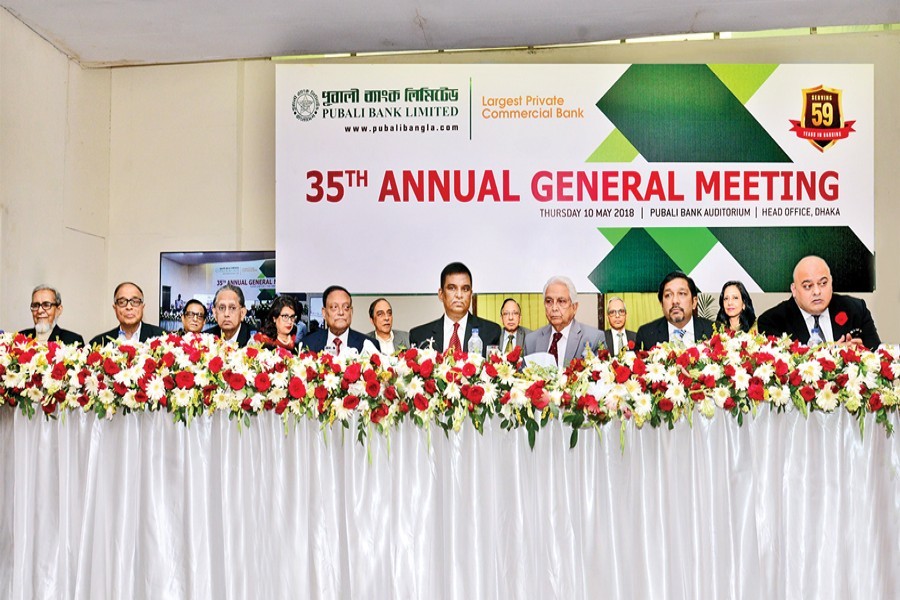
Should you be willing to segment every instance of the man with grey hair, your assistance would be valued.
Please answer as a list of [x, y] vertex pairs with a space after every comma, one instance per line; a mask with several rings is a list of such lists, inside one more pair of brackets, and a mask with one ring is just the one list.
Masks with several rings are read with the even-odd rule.
[[90, 345], [95, 346], [117, 341], [134, 341], [145, 342], [149, 339], [167, 334], [164, 330], [157, 326], [143, 322], [144, 302], [143, 291], [138, 285], [132, 282], [126, 281], [115, 287], [113, 308], [118, 322], [118, 326], [91, 339]]
[[633, 348], [636, 337], [635, 331], [626, 330], [627, 310], [624, 300], [617, 296], [613, 296], [608, 300], [606, 313], [608, 318], [609, 328], [604, 331], [606, 346], [614, 356], [618, 356], [624, 349]]
[[217, 324], [204, 332], [219, 337], [225, 341], [235, 341], [239, 347], [245, 347], [253, 335], [249, 326], [243, 322], [247, 312], [243, 290], [238, 286], [230, 284], [225, 284], [216, 291], [213, 306], [213, 313]]
[[568, 277], [554, 276], [546, 282], [543, 293], [545, 312], [549, 324], [526, 335], [524, 343], [525, 356], [539, 352], [547, 352], [555, 358], [559, 367], [566, 367], [574, 358], [584, 356], [588, 348], [595, 352], [604, 346], [603, 334], [600, 330], [581, 323], [574, 319], [578, 308], [577, 295], [574, 284]]
[[54, 288], [47, 285], [39, 285], [32, 291], [30, 309], [34, 324], [33, 328], [23, 330], [21, 333], [40, 342], [54, 341], [67, 344], [84, 344], [83, 337], [79, 334], [58, 327], [58, 320], [63, 311], [63, 307], [60, 293]]

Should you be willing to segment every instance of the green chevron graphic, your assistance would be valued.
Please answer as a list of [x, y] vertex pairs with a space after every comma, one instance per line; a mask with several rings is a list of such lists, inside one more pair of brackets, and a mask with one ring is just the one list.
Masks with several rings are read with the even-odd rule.
[[678, 268], [690, 274], [716, 244], [721, 244], [765, 292], [781, 292], [789, 290], [793, 267], [801, 257], [811, 254], [819, 255], [831, 266], [835, 290], [839, 292], [872, 292], [875, 288], [875, 258], [849, 227], [838, 227], [794, 227], [646, 228], [598, 228], [600, 232], [614, 247], [589, 275], [589, 280], [600, 290], [656, 291], [660, 280], [668, 272]]
[[587, 158], [586, 162], [591, 163], [627, 163], [631, 162], [639, 155], [637, 150], [618, 129], [614, 129], [593, 153]]
[[[706, 65], [647, 65], [631, 66], [596, 104], [640, 155], [652, 162], [756, 162], [789, 163], [791, 159], [747, 110], [741, 101], [751, 90], [765, 71], [760, 69], [755, 78], [745, 86], [737, 86], [732, 79], [734, 71], [719, 68], [728, 85]], [[591, 156], [597, 155], [603, 144]], [[739, 91], [733, 92], [729, 85]]]
[[777, 68], [778, 64], [710, 64], [709, 67], [722, 82], [735, 96], [743, 105], [747, 102]]

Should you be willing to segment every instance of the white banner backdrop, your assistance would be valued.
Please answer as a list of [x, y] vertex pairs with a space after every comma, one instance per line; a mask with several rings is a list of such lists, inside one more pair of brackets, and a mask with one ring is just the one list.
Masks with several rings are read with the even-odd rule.
[[[477, 291], [538, 291], [550, 274], [570, 274], [579, 289], [588, 290], [622, 281], [595, 271], [629, 228], [645, 228], [678, 267], [697, 276], [702, 289], [717, 289], [725, 279], [743, 278], [752, 291], [774, 286], [750, 265], [758, 257], [716, 243], [715, 228], [760, 227], [844, 227], [869, 260], [874, 249], [874, 87], [872, 65], [293, 65], [276, 66], [277, 253], [279, 290], [311, 291], [341, 282], [355, 293], [434, 293], [438, 287], [437, 274], [448, 261], [461, 260], [473, 268]], [[639, 263], [606, 265], [622, 272], [643, 268]], [[687, 237], [670, 234], [670, 228], [687, 230]], [[665, 271], [649, 278], [657, 283]]]
[[754, 598], [894, 598], [900, 584], [900, 442], [868, 418], [865, 437], [847, 412], [773, 415], [766, 408], [740, 428], [731, 418], [695, 419], [693, 429], [683, 420], [673, 430], [627, 427], [623, 452], [617, 422], [603, 427], [603, 438], [584, 430], [575, 449], [568, 449], [569, 431], [556, 421], [538, 435], [534, 451], [528, 448], [526, 431], [504, 432], [488, 421], [483, 436], [467, 425], [457, 434], [429, 433], [406, 422], [388, 439], [373, 434], [368, 452], [354, 437], [305, 420], [286, 432], [279, 417], [265, 412], [242, 431], [222, 414], [197, 419], [188, 427], [173, 423], [167, 413], [142, 413], [106, 421], [84, 414], [68, 414], [65, 420], [27, 419], [5, 408], [0, 413], [0, 596], [12, 599], [179, 598], [425, 598], [470, 600], [504, 598]]

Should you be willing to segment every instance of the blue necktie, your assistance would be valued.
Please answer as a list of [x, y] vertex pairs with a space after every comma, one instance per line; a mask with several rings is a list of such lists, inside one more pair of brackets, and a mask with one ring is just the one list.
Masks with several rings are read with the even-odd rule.
[[818, 344], [824, 342], [824, 336], [820, 326], [819, 315], [813, 315], [814, 322], [808, 344], [813, 345]]
[[674, 332], [678, 339], [683, 339], [685, 334], [688, 332], [684, 329], [675, 329]]

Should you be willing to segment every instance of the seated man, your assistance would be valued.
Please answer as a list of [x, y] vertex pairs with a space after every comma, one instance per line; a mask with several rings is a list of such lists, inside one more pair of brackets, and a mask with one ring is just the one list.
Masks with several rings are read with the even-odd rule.
[[531, 330], [524, 327], [520, 327], [521, 315], [521, 310], [520, 306], [516, 300], [512, 298], [506, 298], [501, 306], [501, 322], [503, 326], [503, 331], [501, 337], [500, 349], [505, 353], [511, 352], [515, 346], [523, 346], [525, 337]]
[[623, 349], [628, 349], [628, 342], [634, 342], [636, 338], [636, 333], [626, 329], [627, 311], [624, 301], [620, 297], [612, 296], [607, 303], [607, 315], [610, 328], [604, 331], [606, 346], [614, 356], [619, 355]]
[[183, 328], [178, 332], [181, 336], [190, 333], [201, 333], [206, 324], [207, 310], [203, 303], [195, 299], [190, 299], [184, 306], [182, 313], [182, 320]]
[[244, 347], [252, 337], [250, 327], [243, 322], [247, 312], [243, 291], [240, 287], [230, 284], [225, 284], [217, 290], [213, 305], [213, 313], [217, 324], [205, 332], [219, 337], [224, 341], [236, 342], [239, 347]]
[[56, 289], [46, 285], [39, 285], [32, 292], [30, 308], [35, 327], [24, 330], [20, 333], [33, 338], [40, 342], [54, 341], [67, 344], [84, 344], [83, 337], [79, 334], [60, 328], [57, 323], [63, 311], [61, 296]]
[[812, 345], [823, 342], [854, 343], [875, 349], [881, 342], [872, 316], [863, 300], [833, 293], [830, 269], [824, 260], [816, 256], [806, 256], [795, 265], [791, 287], [792, 296], [759, 316], [757, 325], [760, 332], [768, 336], [780, 336], [786, 334], [802, 343]]
[[378, 351], [378, 343], [373, 339], [350, 328], [352, 317], [352, 298], [346, 289], [337, 285], [331, 285], [323, 292], [323, 313], [326, 327], [309, 334], [303, 338], [302, 343], [304, 349], [318, 353], [326, 349], [333, 350], [338, 357], [350, 347], [360, 352], [373, 353]]
[[409, 347], [409, 336], [407, 332], [393, 329], [393, 317], [391, 304], [384, 298], [378, 298], [369, 306], [369, 317], [375, 329], [367, 334], [378, 342], [382, 354], [393, 354], [397, 349]]
[[713, 330], [712, 323], [701, 317], [694, 317], [693, 312], [697, 306], [699, 291], [693, 280], [681, 271], [672, 271], [662, 281], [659, 287], [658, 296], [664, 316], [641, 326], [638, 330], [635, 341], [636, 347], [647, 350], [659, 343], [677, 340], [686, 345], [693, 345], [697, 342], [712, 336]]
[[499, 345], [500, 327], [495, 323], [478, 317], [469, 313], [473, 293], [471, 272], [462, 262], [454, 262], [447, 265], [441, 272], [438, 296], [444, 306], [444, 315], [436, 320], [413, 328], [409, 335], [411, 344], [418, 347], [426, 347], [430, 342], [435, 350], [445, 352], [452, 347], [456, 350], [467, 351], [473, 328], [477, 328], [485, 350], [492, 345]]
[[151, 338], [160, 336], [166, 333], [163, 329], [154, 325], [142, 322], [144, 307], [143, 293], [140, 287], [131, 282], [122, 282], [115, 288], [113, 307], [120, 325], [107, 332], [98, 335], [91, 340], [91, 345], [103, 345], [110, 341], [138, 341], [143, 342]]
[[576, 357], [583, 357], [589, 347], [593, 353], [604, 346], [602, 333], [599, 329], [580, 323], [574, 319], [578, 308], [577, 295], [574, 284], [568, 277], [553, 276], [545, 284], [543, 293], [547, 325], [526, 335], [523, 348], [526, 356], [539, 352], [549, 352], [556, 360], [558, 367], [565, 367]]

